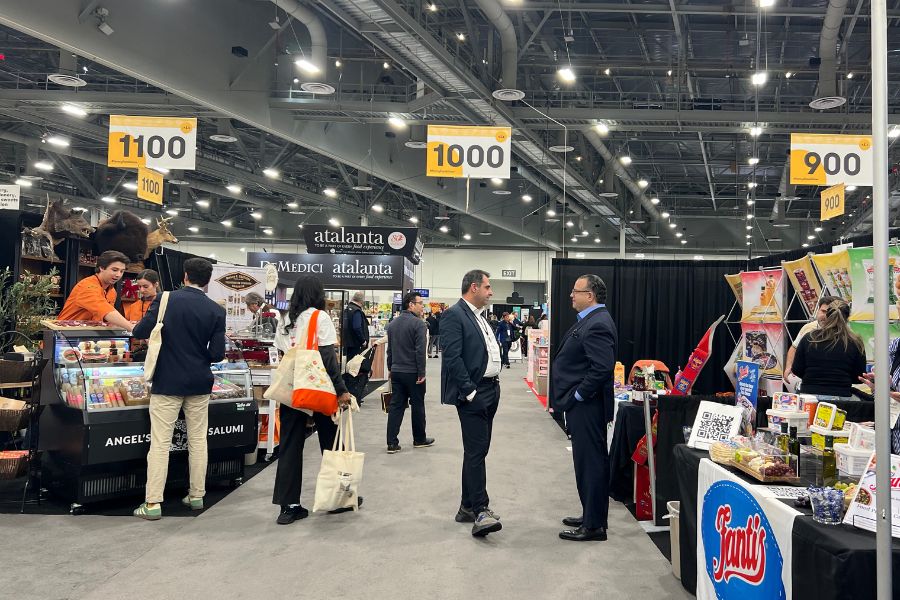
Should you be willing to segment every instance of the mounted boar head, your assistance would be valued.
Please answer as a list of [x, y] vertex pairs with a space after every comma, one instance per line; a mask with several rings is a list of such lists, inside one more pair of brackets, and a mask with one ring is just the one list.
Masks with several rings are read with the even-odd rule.
[[40, 228], [46, 231], [55, 238], [64, 237], [66, 233], [76, 237], [89, 238], [94, 231], [93, 227], [85, 220], [83, 212], [64, 207], [64, 200], [50, 201]]

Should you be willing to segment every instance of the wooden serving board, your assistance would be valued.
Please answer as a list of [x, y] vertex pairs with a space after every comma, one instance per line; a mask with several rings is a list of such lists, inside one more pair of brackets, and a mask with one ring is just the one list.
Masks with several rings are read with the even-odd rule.
[[802, 484], [800, 478], [795, 475], [793, 476], [788, 475], [780, 476], [765, 476], [743, 464], [735, 461], [731, 461], [730, 466], [734, 467], [746, 474], [761, 482], [768, 483], [778, 482], [798, 485]]
[[73, 326], [59, 325], [59, 321], [49, 320], [42, 320], [41, 325], [50, 330], [59, 331], [76, 331], [80, 332], [101, 331], [112, 331], [121, 332], [127, 335], [127, 333], [120, 327], [107, 325], [97, 324]]

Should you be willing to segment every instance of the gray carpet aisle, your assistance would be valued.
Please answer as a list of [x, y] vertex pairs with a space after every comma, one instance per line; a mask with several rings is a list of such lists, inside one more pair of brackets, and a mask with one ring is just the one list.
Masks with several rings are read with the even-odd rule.
[[[355, 419], [358, 449], [367, 452], [361, 512], [338, 515], [314, 514], [289, 526], [276, 526], [277, 508], [269, 503], [276, 469], [270, 467], [200, 517], [145, 522], [123, 517], [0, 515], [0, 535], [3, 542], [0, 588], [4, 597], [52, 599], [166, 599], [179, 597], [228, 599], [301, 598], [328, 600], [344, 598], [408, 599], [433, 598], [688, 598], [667, 562], [622, 505], [611, 505], [609, 542], [580, 544], [558, 540], [560, 517], [578, 512], [568, 441], [525, 386], [521, 364], [503, 372], [501, 405], [495, 423], [492, 451], [488, 459], [488, 478], [493, 510], [500, 514], [505, 529], [482, 540], [471, 538], [468, 526], [453, 522], [458, 503], [462, 444], [454, 408], [439, 406], [439, 361], [429, 359], [428, 434], [438, 440], [433, 448], [413, 450], [408, 416], [400, 437], [403, 452], [390, 456], [385, 453], [384, 419], [374, 395]], [[307, 442], [302, 504], [310, 508], [320, 458], [313, 438]]]

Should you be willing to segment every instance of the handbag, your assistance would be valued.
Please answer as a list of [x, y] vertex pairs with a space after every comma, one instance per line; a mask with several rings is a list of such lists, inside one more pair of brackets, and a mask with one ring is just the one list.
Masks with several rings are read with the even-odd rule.
[[358, 511], [358, 493], [363, 473], [365, 453], [355, 451], [355, 439], [352, 421], [352, 410], [341, 410], [338, 417], [337, 429], [331, 450], [324, 450], [320, 470], [316, 482], [315, 497], [313, 512], [328, 511], [351, 508]]
[[271, 383], [262, 396], [268, 400], [273, 400], [282, 404], [291, 405], [293, 397], [294, 381], [294, 373], [296, 354], [296, 347], [292, 347], [280, 360], [278, 367], [272, 374], [271, 379]]
[[[321, 310], [315, 310], [311, 315], [306, 326], [306, 341], [305, 348], [298, 346], [294, 347], [295, 352], [293, 374], [293, 388], [290, 403], [285, 403], [294, 408], [311, 410], [327, 415], [333, 415], [338, 409], [337, 395], [332, 380], [325, 367], [318, 346], [317, 323]], [[298, 336], [300, 340], [305, 336]]]
[[163, 292], [155, 325], [150, 334], [147, 345], [146, 356], [144, 363], [144, 380], [151, 383], [155, 371], [158, 357], [162, 344], [162, 337], [163, 321], [165, 314], [169, 297], [169, 292]]

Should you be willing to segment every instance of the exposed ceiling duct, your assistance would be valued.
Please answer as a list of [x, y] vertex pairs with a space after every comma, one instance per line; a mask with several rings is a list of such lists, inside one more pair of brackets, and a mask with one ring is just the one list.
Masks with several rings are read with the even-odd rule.
[[319, 79], [323, 82], [327, 80], [328, 59], [327, 54], [327, 37], [323, 24], [317, 15], [294, 0], [271, 0], [274, 4], [299, 21], [307, 28], [310, 38], [310, 53], [303, 58], [309, 65], [300, 69], [308, 75], [320, 75]]
[[846, 98], [837, 95], [837, 48], [839, 41], [839, 34], [848, 0], [829, 0], [827, 10], [823, 22], [819, 48], [819, 77], [817, 98], [810, 102], [810, 108], [822, 110], [836, 108], [846, 103]]
[[501, 71], [502, 89], [498, 89], [493, 92], [493, 97], [506, 101], [521, 100], [525, 93], [516, 88], [516, 83], [518, 64], [518, 45], [516, 32], [513, 23], [496, 0], [476, 0], [484, 15], [495, 27], [499, 33], [501, 41]]
[[645, 195], [639, 186], [633, 180], [625, 168], [612, 154], [607, 147], [598, 133], [592, 129], [583, 131], [583, 135], [600, 154], [609, 166], [611, 164], [617, 176], [631, 193], [634, 197], [639, 199], [640, 203], [649, 216], [654, 220], [658, 220], [661, 218], [656, 208]]
[[796, 185], [790, 184], [790, 156], [788, 155], [784, 164], [776, 198], [776, 202], [774, 203], [770, 221], [776, 221], [780, 217], [783, 223], [788, 203], [798, 198], [796, 194]]

